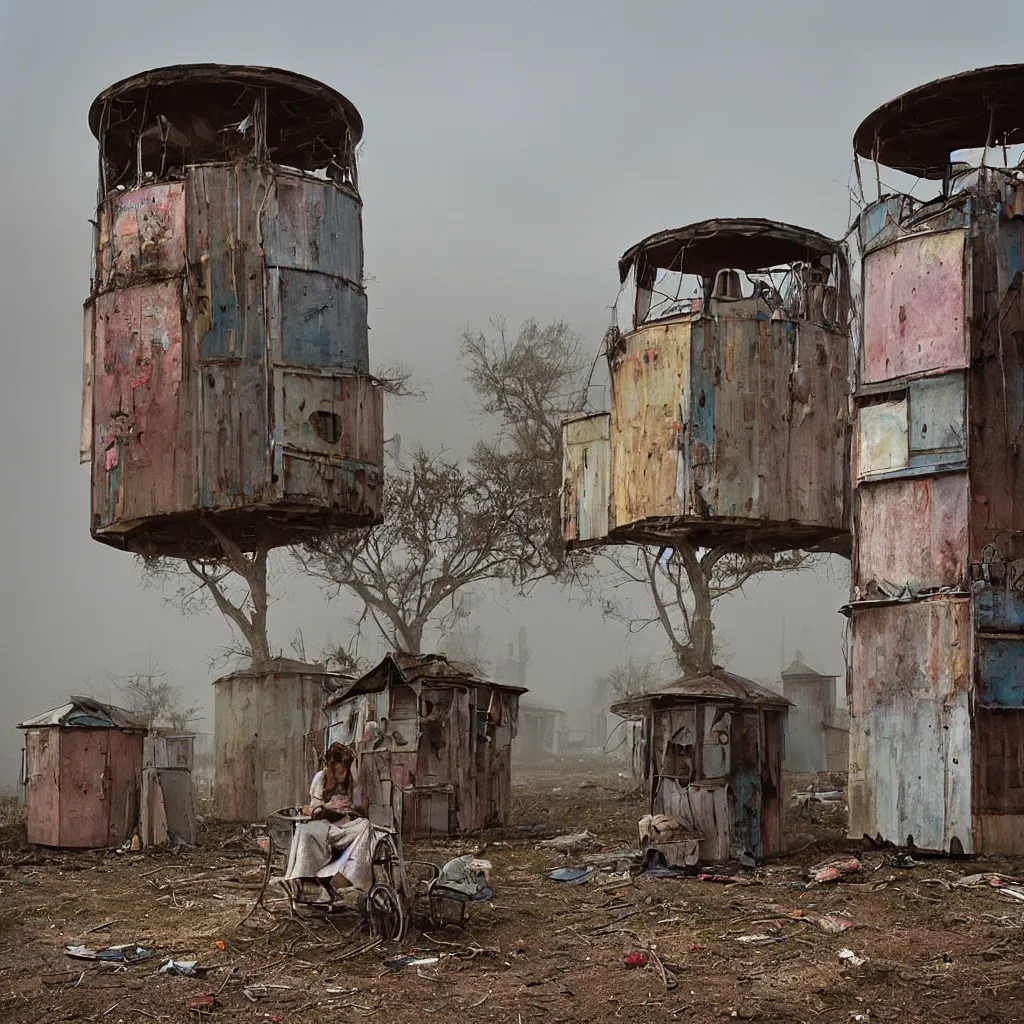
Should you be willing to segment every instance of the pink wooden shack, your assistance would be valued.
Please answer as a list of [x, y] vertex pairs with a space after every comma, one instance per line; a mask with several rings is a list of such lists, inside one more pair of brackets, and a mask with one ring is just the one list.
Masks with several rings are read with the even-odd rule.
[[72, 696], [67, 704], [22, 722], [17, 728], [25, 730], [24, 771], [28, 842], [44, 846], [87, 849], [116, 847], [131, 837], [138, 824], [145, 724], [125, 710], [86, 697]]

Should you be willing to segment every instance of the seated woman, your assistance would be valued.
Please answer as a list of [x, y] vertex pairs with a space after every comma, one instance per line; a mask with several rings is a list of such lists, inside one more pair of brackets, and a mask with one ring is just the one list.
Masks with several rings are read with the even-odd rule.
[[303, 881], [317, 881], [332, 899], [337, 895], [331, 882], [339, 873], [353, 887], [363, 893], [368, 892], [372, 882], [372, 825], [366, 817], [366, 797], [353, 772], [354, 752], [343, 744], [335, 743], [328, 749], [324, 768], [314, 776], [310, 790], [309, 821], [299, 822], [294, 826], [287, 867], [281, 880], [292, 896], [298, 898]]

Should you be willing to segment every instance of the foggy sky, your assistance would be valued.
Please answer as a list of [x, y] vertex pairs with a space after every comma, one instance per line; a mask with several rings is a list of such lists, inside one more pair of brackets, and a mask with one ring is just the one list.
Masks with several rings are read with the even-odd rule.
[[[848, 224], [852, 132], [877, 104], [935, 77], [1020, 58], [1024, 7], [1014, 2], [955, 5], [944, 2], [776, 3], [437, 2], [300, 4], [198, 0], [124, 3], [0, 2], [0, 194], [3, 205], [3, 370], [0, 374], [0, 415], [4, 429], [2, 562], [0, 786], [14, 780], [20, 741], [13, 724], [62, 701], [69, 692], [105, 692], [107, 673], [139, 670], [152, 659], [172, 672], [189, 696], [211, 699], [208, 659], [229, 637], [220, 614], [185, 619], [141, 587], [132, 557], [91, 541], [88, 530], [88, 468], [77, 461], [81, 374], [81, 306], [89, 288], [90, 218], [94, 214], [96, 149], [85, 119], [93, 96], [113, 81], [154, 66], [205, 61], [277, 65], [325, 81], [355, 102], [367, 126], [360, 168], [370, 306], [371, 358], [377, 367], [402, 358], [431, 381], [430, 399], [399, 408], [385, 427], [411, 444], [462, 446], [479, 430], [468, 409], [457, 356], [458, 335], [498, 312], [513, 326], [525, 317], [566, 319], [597, 349], [616, 294], [618, 254], [651, 231], [713, 216], [769, 216], [839, 236]], [[730, 665], [761, 679], [779, 671], [782, 613], [788, 648], [829, 673], [843, 671], [841, 606], [847, 594], [846, 563], [834, 558], [830, 574], [763, 580], [718, 612], [718, 629], [732, 638]], [[529, 683], [538, 699], [566, 705], [577, 690], [624, 654], [625, 634], [548, 587], [524, 603], [483, 602], [478, 620], [494, 638], [489, 655], [499, 658], [522, 621], [527, 623], [532, 654]], [[300, 626], [309, 648], [344, 636], [343, 611], [299, 579], [289, 578], [271, 609], [271, 642], [285, 649]], [[661, 653], [665, 647], [654, 631], [631, 642], [635, 651]]]

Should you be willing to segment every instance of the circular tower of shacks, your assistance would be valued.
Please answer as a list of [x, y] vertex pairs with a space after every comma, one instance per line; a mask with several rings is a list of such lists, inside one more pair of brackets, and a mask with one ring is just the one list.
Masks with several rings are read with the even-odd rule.
[[257, 530], [270, 546], [292, 543], [313, 532], [379, 522], [382, 455], [382, 399], [369, 371], [361, 218], [355, 155], [363, 124], [354, 106], [336, 91], [301, 75], [257, 67], [194, 65], [154, 70], [124, 80], [98, 95], [88, 118], [99, 145], [99, 177], [91, 293], [85, 307], [85, 374], [81, 452], [92, 468], [91, 531], [95, 539], [137, 553], [185, 556], [216, 547], [205, 517], [245, 550], [254, 546]]
[[[964, 73], [917, 88], [878, 108], [856, 129], [854, 151], [868, 163], [863, 185], [879, 194], [859, 215], [850, 238], [851, 262], [859, 277], [854, 338], [857, 347], [853, 468], [853, 527], [850, 690], [852, 719], [850, 778], [850, 832], [935, 851], [1024, 854], [1024, 415], [1024, 167], [1020, 161], [1024, 132], [1024, 64]], [[918, 179], [917, 187], [885, 193], [879, 165]]]
[[[91, 291], [86, 306], [81, 458], [91, 463], [91, 533], [96, 540], [145, 556], [220, 557], [225, 540], [245, 552], [288, 545], [325, 532], [380, 522], [383, 454], [382, 393], [370, 375], [361, 214], [355, 153], [364, 126], [355, 107], [335, 90], [298, 74], [258, 67], [193, 65], [152, 70], [115, 84], [95, 98], [88, 120], [99, 145], [99, 178]], [[280, 661], [216, 681], [216, 799], [223, 817], [250, 819], [302, 799], [319, 754], [325, 696], [320, 668]]]
[[813, 231], [765, 220], [720, 218], [653, 235], [630, 248], [618, 261], [622, 288], [605, 348], [611, 378], [608, 410], [570, 420], [564, 427], [563, 539], [570, 546], [598, 543], [670, 544], [681, 536], [698, 546], [736, 545], [772, 550], [808, 548], [848, 551], [848, 526], [845, 519], [847, 402], [847, 270], [839, 244]]

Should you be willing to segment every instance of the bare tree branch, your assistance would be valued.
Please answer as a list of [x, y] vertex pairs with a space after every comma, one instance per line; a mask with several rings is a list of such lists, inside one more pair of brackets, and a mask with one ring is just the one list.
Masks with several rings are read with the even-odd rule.
[[[604, 564], [612, 566], [612, 573], [603, 582], [603, 589], [612, 591], [612, 596], [601, 598], [605, 616], [625, 623], [631, 632], [638, 632], [653, 624], [662, 629], [677, 667], [685, 675], [704, 674], [714, 667], [716, 656], [723, 654], [723, 645], [714, 638], [713, 613], [714, 603], [727, 595], [739, 592], [748, 581], [760, 573], [800, 571], [816, 564], [817, 557], [802, 552], [770, 553], [719, 548], [699, 550], [683, 539], [671, 547], [636, 547], [603, 550]], [[638, 603], [629, 599], [639, 591], [643, 595]]]

